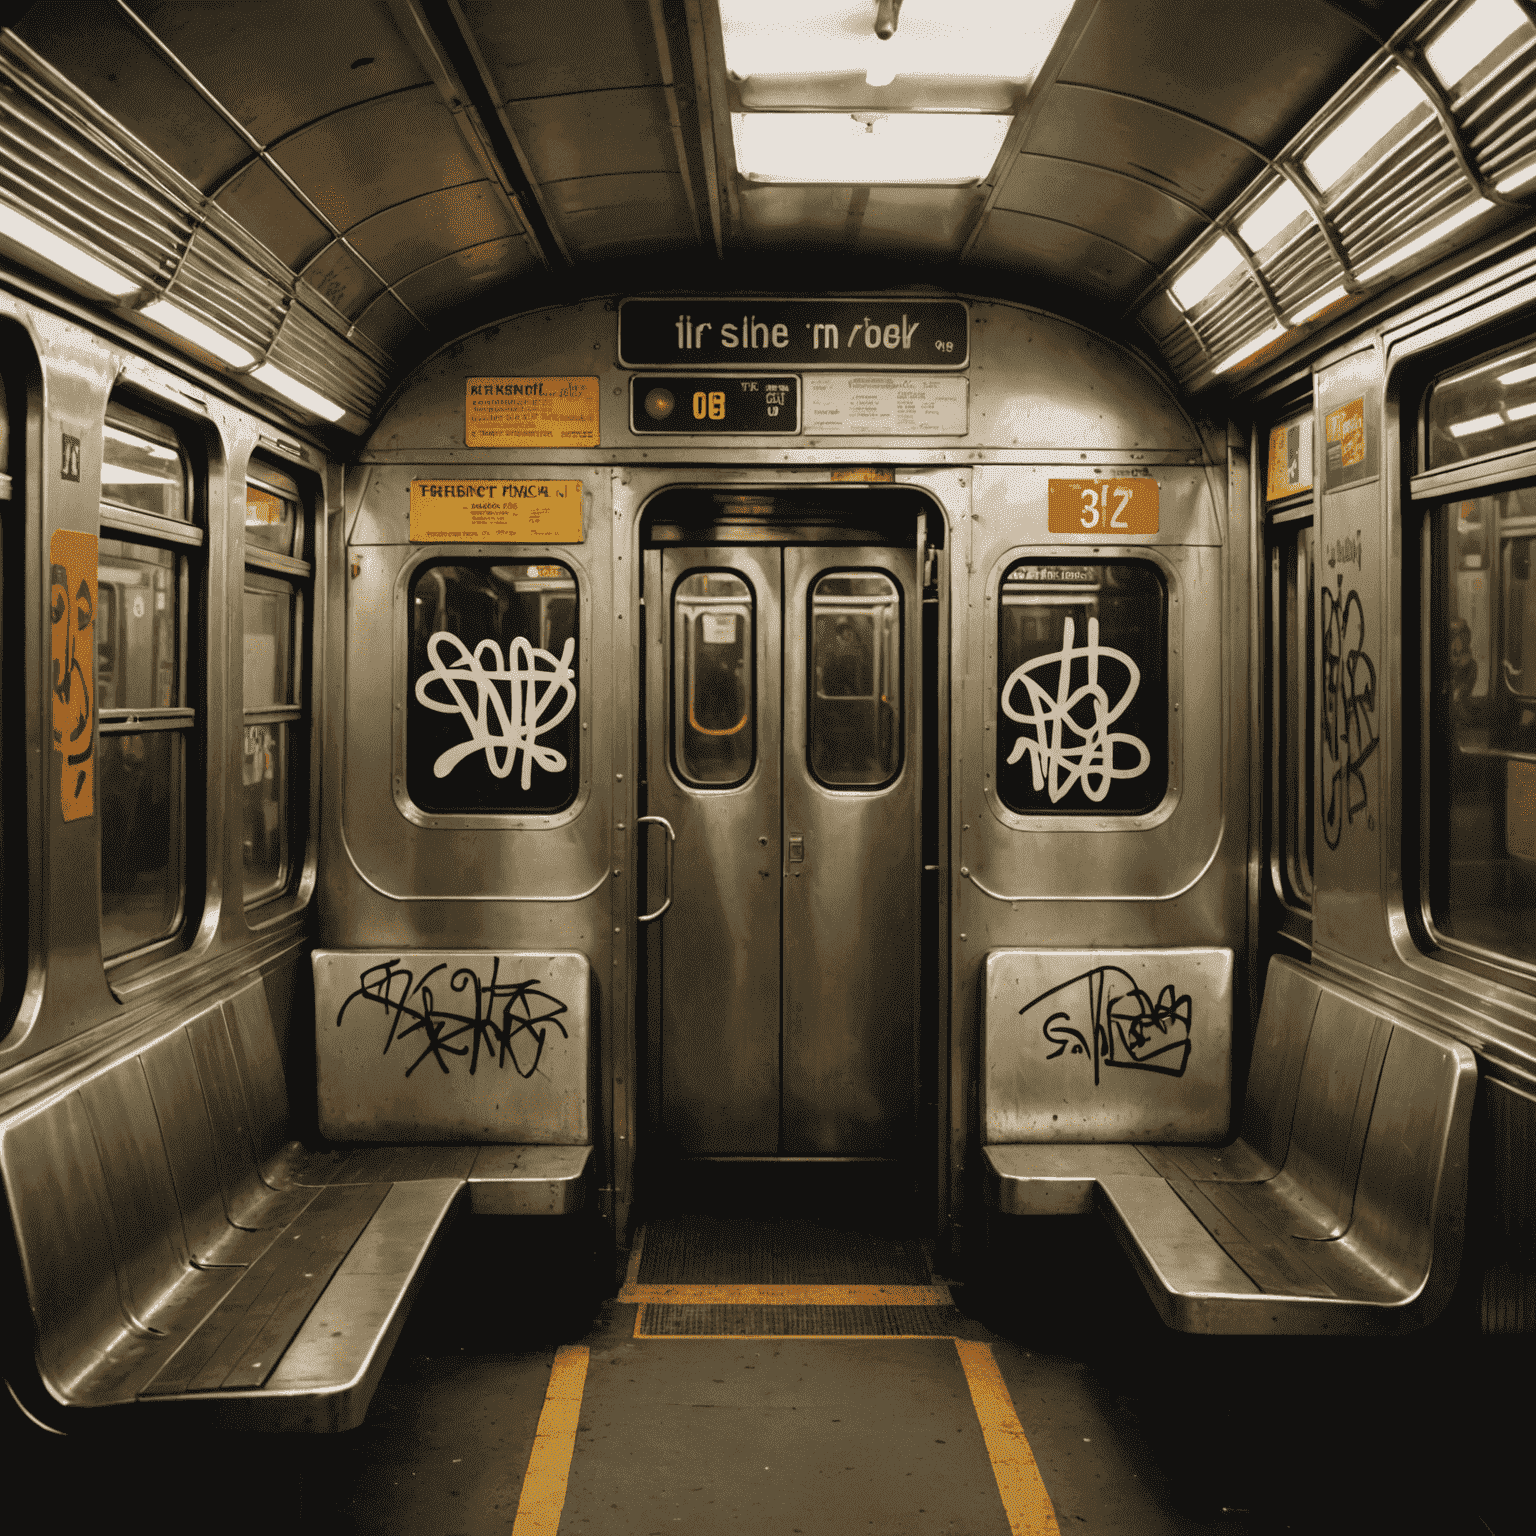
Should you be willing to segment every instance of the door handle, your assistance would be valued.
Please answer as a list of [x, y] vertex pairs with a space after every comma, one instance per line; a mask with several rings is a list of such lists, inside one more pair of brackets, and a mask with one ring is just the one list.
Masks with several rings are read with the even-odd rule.
[[654, 912], [638, 915], [638, 922], [643, 925], [648, 924], [662, 917], [672, 904], [673, 849], [676, 836], [674, 829], [667, 819], [660, 816], [648, 815], [638, 819], [637, 826], [648, 824], [658, 824], [666, 829], [668, 838], [666, 850], [664, 888], [665, 898], [660, 906]]

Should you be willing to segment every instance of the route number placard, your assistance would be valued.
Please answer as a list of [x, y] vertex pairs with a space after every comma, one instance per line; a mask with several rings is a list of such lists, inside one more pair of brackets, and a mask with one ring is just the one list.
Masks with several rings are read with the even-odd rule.
[[1139, 476], [1103, 479], [1050, 479], [1048, 483], [1048, 532], [1064, 534], [1089, 534], [1099, 537], [1147, 535], [1159, 532], [1159, 485], [1154, 478]]

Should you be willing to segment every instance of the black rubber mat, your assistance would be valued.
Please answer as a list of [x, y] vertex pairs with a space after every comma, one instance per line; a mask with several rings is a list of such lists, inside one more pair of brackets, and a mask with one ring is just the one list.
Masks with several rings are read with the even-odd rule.
[[809, 1221], [735, 1218], [691, 1214], [660, 1218], [647, 1225], [638, 1279], [641, 1284], [828, 1284], [919, 1285], [929, 1283], [932, 1276], [920, 1243], [915, 1239], [846, 1231]]
[[636, 1337], [744, 1336], [771, 1337], [844, 1336], [858, 1335], [946, 1337], [956, 1333], [961, 1319], [956, 1308], [928, 1306], [766, 1305], [705, 1305], [649, 1302], [643, 1308]]

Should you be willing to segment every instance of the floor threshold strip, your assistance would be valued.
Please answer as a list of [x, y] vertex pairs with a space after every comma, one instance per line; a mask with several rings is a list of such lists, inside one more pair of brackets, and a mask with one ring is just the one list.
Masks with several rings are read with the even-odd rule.
[[947, 1285], [884, 1285], [704, 1284], [694, 1285], [625, 1283], [618, 1296], [619, 1303], [730, 1306], [950, 1307], [954, 1303]]

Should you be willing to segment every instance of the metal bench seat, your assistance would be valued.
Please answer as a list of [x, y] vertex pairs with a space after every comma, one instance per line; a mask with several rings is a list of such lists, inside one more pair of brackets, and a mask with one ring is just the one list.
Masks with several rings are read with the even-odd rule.
[[99, 1068], [88, 1079], [0, 1123], [0, 1160], [24, 1282], [36, 1325], [36, 1360], [42, 1385], [65, 1409], [176, 1409], [235, 1429], [340, 1431], [360, 1423], [426, 1268], [457, 1206], [495, 1213], [559, 1214], [581, 1207], [591, 1147], [417, 1146], [308, 1151], [290, 1138], [286, 1084], [262, 982], [254, 979], [240, 991]]
[[1475, 1059], [1469, 1048], [1390, 1014], [1338, 984], [1281, 957], [1270, 968], [1238, 1141], [1225, 1148], [1112, 1145], [1006, 1145], [984, 1149], [993, 1206], [1007, 1214], [1065, 1214], [1098, 1210], [1115, 1231], [1165, 1322], [1184, 1331], [1219, 1333], [1399, 1332], [1422, 1326], [1439, 1314], [1454, 1284], [1460, 1260]]

